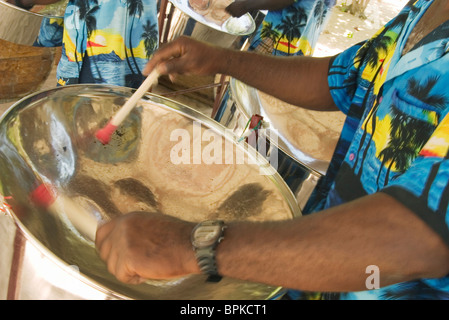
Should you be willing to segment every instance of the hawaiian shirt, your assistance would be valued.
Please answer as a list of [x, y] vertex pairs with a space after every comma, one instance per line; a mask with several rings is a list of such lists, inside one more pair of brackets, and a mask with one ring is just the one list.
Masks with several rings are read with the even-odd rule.
[[335, 4], [337, 0], [296, 0], [293, 4], [283, 9], [274, 11], [268, 11], [266, 16], [253, 37], [251, 43], [249, 50], [270, 53], [274, 55], [312, 55], [317, 41], [323, 28], [329, 17], [331, 9]]
[[[309, 213], [334, 206], [370, 194], [381, 192], [389, 194], [406, 206], [431, 227], [449, 245], [448, 210], [449, 194], [449, 62], [449, 21], [445, 22], [418, 43], [404, 56], [402, 51], [413, 27], [434, 0], [413, 0], [408, 3], [395, 19], [391, 21], [370, 40], [355, 46], [338, 55], [331, 63], [328, 78], [331, 93], [336, 104], [347, 116], [333, 159], [326, 175], [314, 192], [305, 210]], [[324, 298], [349, 299], [449, 299], [449, 276], [438, 279], [424, 279], [391, 285], [383, 288], [359, 292], [335, 294], [324, 294]]]
[[38, 36], [33, 46], [42, 47], [58, 47], [62, 46], [63, 28], [63, 18], [43, 17], [42, 20]]
[[57, 80], [59, 85], [64, 85], [80, 83], [93, 83], [119, 85], [136, 88], [142, 83], [144, 77], [141, 72], [149, 58], [158, 46], [157, 0], [70, 0], [67, 6], [64, 18], [64, 28], [62, 46], [62, 56], [57, 69]]

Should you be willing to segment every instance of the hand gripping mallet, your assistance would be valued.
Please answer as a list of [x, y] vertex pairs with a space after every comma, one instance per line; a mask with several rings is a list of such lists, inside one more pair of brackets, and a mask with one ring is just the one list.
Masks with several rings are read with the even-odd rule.
[[112, 135], [118, 127], [132, 110], [135, 106], [140, 98], [150, 89], [150, 87], [156, 83], [160, 74], [155, 68], [131, 97], [113, 117], [107, 124], [106, 126], [96, 132], [95, 136], [104, 145], [108, 144], [110, 140]]

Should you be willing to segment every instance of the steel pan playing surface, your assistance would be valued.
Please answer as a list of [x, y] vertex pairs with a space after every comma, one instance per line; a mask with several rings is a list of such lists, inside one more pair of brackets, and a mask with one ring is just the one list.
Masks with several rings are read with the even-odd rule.
[[[39, 247], [44, 254], [52, 257], [65, 267], [76, 266], [80, 272], [76, 279], [105, 294], [110, 298], [141, 299], [267, 299], [280, 288], [226, 278], [217, 284], [205, 283], [205, 277], [200, 275], [165, 281], [152, 281], [139, 285], [124, 285], [108, 273], [105, 264], [99, 258], [92, 242], [82, 237], [71, 223], [62, 214], [58, 219], [29, 202], [29, 194], [41, 182], [51, 183], [61, 195], [72, 198], [100, 221], [133, 211], [159, 211], [191, 221], [199, 221], [211, 218], [221, 218], [225, 220], [264, 220], [287, 219], [300, 215], [300, 211], [292, 193], [283, 180], [270, 165], [245, 144], [239, 143], [223, 126], [190, 108], [173, 101], [153, 95], [147, 95], [116, 132], [108, 146], [95, 141], [94, 134], [132, 94], [132, 89], [110, 86], [82, 85], [62, 87], [41, 92], [23, 99], [10, 108], [0, 121], [0, 191], [10, 209], [6, 208], [24, 234], [26, 239]], [[192, 153], [182, 159], [181, 138], [187, 136]], [[219, 154], [212, 141], [229, 151]], [[194, 150], [201, 150], [201, 158], [196, 157]], [[244, 162], [236, 159], [243, 154]], [[212, 153], [216, 163], [210, 163]], [[183, 160], [187, 163], [174, 164]]]

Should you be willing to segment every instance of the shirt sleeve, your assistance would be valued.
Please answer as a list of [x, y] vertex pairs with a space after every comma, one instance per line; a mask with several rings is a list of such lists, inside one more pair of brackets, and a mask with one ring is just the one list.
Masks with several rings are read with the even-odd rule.
[[353, 46], [334, 57], [329, 66], [328, 83], [332, 97], [336, 105], [343, 113], [348, 114], [356, 91], [358, 87], [358, 80], [360, 71], [359, 69], [361, 64], [355, 62], [357, 54], [361, 47], [363, 46], [364, 42]]
[[449, 122], [449, 116], [446, 116], [437, 128], [409, 169], [403, 174], [394, 179], [389, 185], [380, 191], [393, 197], [411, 210], [441, 236], [444, 241], [449, 245], [449, 217], [448, 212], [449, 200], [449, 134], [447, 130]]

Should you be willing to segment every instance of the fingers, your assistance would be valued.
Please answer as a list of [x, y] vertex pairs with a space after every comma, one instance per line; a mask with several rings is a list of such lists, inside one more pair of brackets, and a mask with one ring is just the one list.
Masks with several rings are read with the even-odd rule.
[[134, 268], [131, 267], [129, 257], [126, 253], [121, 250], [112, 249], [112, 247], [108, 245], [111, 242], [107, 242], [104, 247], [106, 247], [103, 252], [104, 260], [106, 263], [108, 271], [116, 277], [120, 281], [125, 283], [134, 284], [139, 284], [145, 280], [138, 275]]
[[108, 271], [116, 277], [121, 282], [132, 284], [138, 284], [146, 280], [142, 278], [130, 267], [127, 254], [122, 250], [113, 247], [112, 243], [113, 243], [112, 239], [114, 230], [116, 226], [115, 220], [111, 221], [98, 228], [95, 243], [100, 257], [106, 264]]
[[111, 261], [108, 261], [108, 271], [114, 274], [119, 281], [130, 284], [140, 284], [146, 280], [138, 275], [135, 269], [131, 268], [126, 255], [122, 254], [119, 257], [118, 255], [111, 257]]
[[119, 281], [136, 284], [141, 283], [147, 279], [162, 279], [186, 275], [185, 265], [183, 261], [179, 259], [181, 253], [187, 252], [189, 259], [191, 258], [190, 234], [194, 224], [185, 222], [164, 214], [155, 212], [136, 212], [124, 215], [113, 220], [98, 228], [95, 242], [100, 257], [106, 264], [108, 271], [116, 277]]
[[105, 261], [109, 272], [114, 273], [111, 271], [115, 270], [114, 264], [117, 259], [115, 254], [112, 249], [112, 241], [109, 240], [110, 235], [113, 230], [115, 224], [113, 221], [102, 226], [97, 229], [95, 244], [99, 255], [102, 260]]
[[161, 75], [174, 75], [179, 74], [205, 76], [215, 74], [220, 62], [218, 57], [221, 53], [220, 48], [201, 41], [191, 39], [191, 38], [182, 36], [177, 39], [160, 48], [149, 61], [143, 71], [143, 74], [148, 74], [156, 67]]
[[225, 8], [225, 11], [232, 15], [234, 17], [240, 17], [246, 13], [248, 12], [248, 11], [244, 2], [239, 1], [235, 1], [233, 2]]
[[95, 244], [99, 251], [100, 255], [103, 259], [102, 255], [103, 255], [107, 256], [110, 249], [110, 247], [106, 245], [105, 246], [105, 241], [114, 228], [115, 226], [115, 222], [114, 220], [106, 223], [98, 227], [96, 234]]
[[144, 75], [148, 75], [156, 66], [160, 74], [167, 74], [169, 73], [167, 69], [166, 63], [171, 60], [176, 58], [182, 56], [183, 50], [181, 44], [175, 40], [168, 45], [162, 46], [153, 56], [149, 61], [145, 67], [142, 72]]

